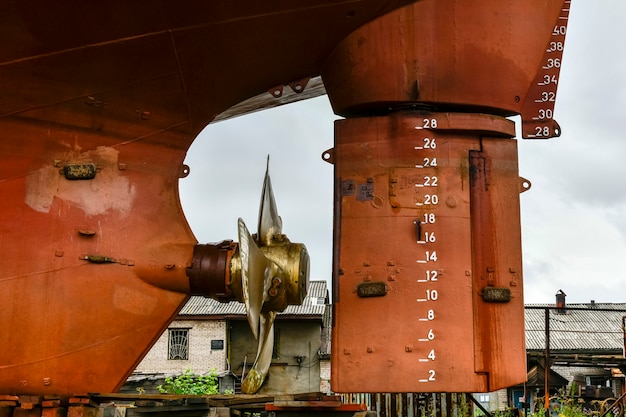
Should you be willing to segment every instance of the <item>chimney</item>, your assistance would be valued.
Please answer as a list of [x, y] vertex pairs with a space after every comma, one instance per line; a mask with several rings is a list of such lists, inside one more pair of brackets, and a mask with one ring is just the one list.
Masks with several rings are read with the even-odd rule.
[[557, 310], [555, 311], [559, 314], [565, 314], [566, 312], [566, 301], [565, 303], [566, 294], [560, 289], [559, 289], [556, 294], [556, 304]]

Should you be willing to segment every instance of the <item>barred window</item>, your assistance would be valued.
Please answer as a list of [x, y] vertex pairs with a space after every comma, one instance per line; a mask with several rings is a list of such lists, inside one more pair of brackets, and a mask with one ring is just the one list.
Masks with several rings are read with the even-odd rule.
[[182, 329], [178, 328], [176, 329], [169, 329], [169, 347], [168, 360], [188, 360], [189, 338], [189, 329]]

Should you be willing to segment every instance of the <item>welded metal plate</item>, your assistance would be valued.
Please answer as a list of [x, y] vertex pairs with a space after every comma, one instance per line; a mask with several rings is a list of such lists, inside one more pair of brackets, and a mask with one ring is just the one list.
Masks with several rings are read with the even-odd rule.
[[[331, 382], [336, 392], [481, 392], [520, 382], [526, 377], [521, 276], [510, 271], [520, 271], [519, 200], [515, 140], [486, 137], [476, 134], [481, 123], [493, 125], [493, 121], [482, 115], [466, 116], [473, 121], [469, 130], [454, 128], [460, 119], [447, 114], [408, 115], [345, 120], [336, 123], [336, 145], [334, 151], [337, 182], [370, 183], [372, 199], [365, 201], [344, 193], [335, 203], [341, 218], [336, 227], [340, 232], [337, 265]], [[506, 288], [512, 295], [509, 303], [486, 303], [481, 292], [487, 286]], [[377, 282], [386, 284], [385, 296], [361, 297], [359, 289]], [[484, 169], [472, 166], [471, 152], [478, 152]], [[487, 208], [494, 217], [482, 213]], [[492, 134], [503, 134], [506, 128]]]

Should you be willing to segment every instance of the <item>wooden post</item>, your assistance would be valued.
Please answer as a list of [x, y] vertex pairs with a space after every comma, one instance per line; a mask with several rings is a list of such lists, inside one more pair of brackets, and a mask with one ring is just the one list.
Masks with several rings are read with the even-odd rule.
[[549, 321], [550, 317], [550, 309], [546, 307], [545, 312], [545, 350], [544, 381], [544, 407], [546, 411], [546, 416], [549, 408], [549, 383], [550, 361], [550, 325]]

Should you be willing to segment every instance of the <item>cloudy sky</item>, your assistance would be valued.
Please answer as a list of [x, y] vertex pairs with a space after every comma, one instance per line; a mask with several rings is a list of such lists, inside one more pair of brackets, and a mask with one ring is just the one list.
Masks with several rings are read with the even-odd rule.
[[[525, 302], [530, 303], [554, 302], [554, 295], [559, 288], [568, 295], [567, 302], [626, 302], [626, 75], [626, 2], [622, 0], [573, 0], [558, 93], [555, 116], [563, 131], [561, 137], [544, 141], [520, 140], [520, 175], [532, 181], [532, 188], [521, 196]], [[186, 162], [191, 168], [190, 176], [181, 181], [181, 199], [187, 218], [198, 240], [203, 243], [229, 239], [237, 240], [237, 218], [242, 216], [251, 231], [255, 231], [266, 156], [271, 155], [270, 172], [284, 231], [292, 241], [306, 243], [312, 258], [311, 279], [330, 279], [332, 246], [332, 166], [322, 161], [320, 154], [333, 146], [333, 120], [337, 119], [325, 96], [209, 125], [189, 150]]]

